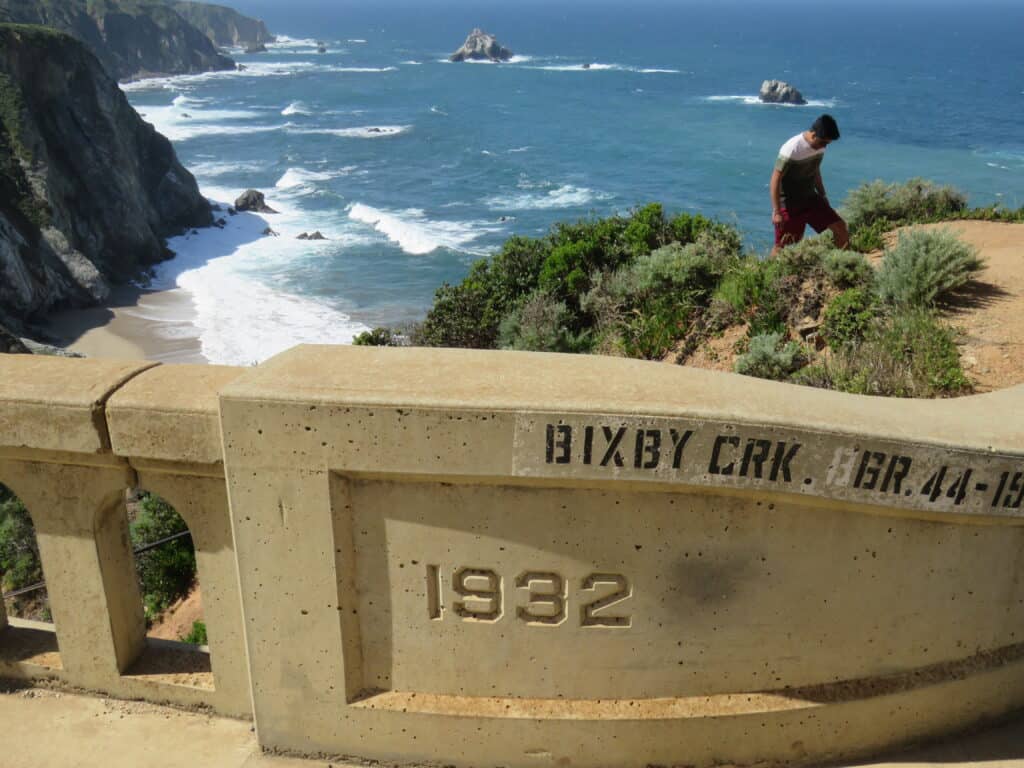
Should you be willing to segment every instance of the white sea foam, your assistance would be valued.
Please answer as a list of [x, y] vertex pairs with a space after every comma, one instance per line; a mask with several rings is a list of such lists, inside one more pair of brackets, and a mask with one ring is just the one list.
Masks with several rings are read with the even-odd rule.
[[516, 153], [523, 153], [528, 151], [532, 148], [529, 146], [522, 146], [524, 147], [513, 148], [506, 151], [511, 154]]
[[257, 173], [265, 169], [265, 164], [253, 162], [201, 161], [190, 164], [188, 168], [197, 179], [210, 178], [235, 174]]
[[[582, 207], [597, 201], [607, 199], [611, 196], [585, 187], [578, 187], [571, 185], [565, 185], [540, 193], [522, 193], [494, 196], [485, 201], [486, 205], [493, 210], [541, 210]], [[528, 183], [520, 183], [520, 188], [529, 188], [535, 186]]]
[[283, 62], [247, 62], [242, 70], [229, 70], [151, 78], [118, 84], [124, 92], [159, 90], [179, 90], [184, 87], [194, 86], [209, 82], [239, 78], [286, 77], [318, 69], [324, 70], [323, 65], [307, 61]]
[[302, 47], [316, 47], [318, 41], [314, 39], [298, 38], [292, 38], [286, 35], [276, 35], [276, 42], [266, 44], [268, 49], [278, 48], [282, 49]]
[[307, 135], [329, 135], [346, 138], [384, 138], [402, 134], [411, 130], [412, 126], [407, 125], [403, 126], [368, 126], [334, 129], [290, 129], [291, 133]]
[[401, 64], [405, 65], [414, 66], [418, 66], [422, 65], [422, 62], [417, 61], [413, 60], [406, 60], [401, 62]]
[[398, 68], [394, 66], [380, 67], [357, 67], [335, 66], [328, 66], [323, 68], [323, 71], [335, 73], [385, 73], [398, 71]]
[[283, 116], [302, 115], [309, 116], [314, 113], [301, 101], [295, 101], [290, 104], [280, 112]]
[[448, 116], [448, 113], [442, 110], [436, 106], [430, 106], [430, 112], [436, 114], [444, 116]]
[[714, 95], [705, 97], [703, 100], [710, 102], [737, 102], [745, 105], [768, 106], [800, 107], [805, 106], [809, 107], [832, 108], [836, 106], [837, 102], [835, 99], [817, 100], [809, 99], [805, 105], [783, 104], [774, 104], [762, 102], [758, 96], [754, 95]]
[[369, 225], [395, 243], [404, 251], [412, 255], [428, 254], [440, 248], [473, 252], [466, 246], [484, 235], [501, 231], [482, 222], [437, 221], [428, 218], [422, 209], [411, 209], [392, 211], [374, 208], [360, 203], [353, 203], [347, 210], [351, 220]]
[[[169, 245], [176, 253], [176, 258], [158, 265], [152, 287], [160, 289], [181, 288], [190, 294], [195, 314], [178, 320], [175, 333], [199, 336], [203, 356], [213, 363], [243, 365], [263, 360], [298, 343], [350, 343], [352, 336], [369, 328], [324, 301], [280, 291], [252, 276], [283, 271], [297, 260], [308, 260], [310, 255], [336, 247], [373, 242], [369, 238], [344, 230], [334, 230], [345, 221], [323, 220], [289, 205], [288, 201], [275, 197], [267, 202], [282, 213], [271, 216], [246, 213], [227, 218], [224, 229], [211, 228], [169, 240]], [[203, 186], [203, 193], [224, 205], [238, 192], [233, 189]], [[319, 228], [331, 239], [324, 241], [297, 241], [298, 233]], [[281, 234], [277, 237], [266, 237], [261, 234], [268, 225]], [[193, 324], [194, 333], [182, 332], [182, 319]]]
[[275, 187], [285, 193], [293, 195], [306, 195], [315, 193], [318, 189], [317, 183], [329, 181], [336, 178], [349, 175], [357, 171], [357, 166], [346, 166], [335, 170], [325, 171], [313, 171], [297, 167], [288, 169], [275, 183]]
[[568, 72], [594, 72], [607, 71], [628, 72], [644, 74], [679, 74], [681, 70], [661, 68], [642, 68], [613, 63], [590, 62], [592, 63], [566, 64], [550, 64], [533, 66], [527, 68], [538, 70]]
[[348, 39], [346, 42], [357, 44], [363, 44], [367, 43], [367, 40], [363, 39]]

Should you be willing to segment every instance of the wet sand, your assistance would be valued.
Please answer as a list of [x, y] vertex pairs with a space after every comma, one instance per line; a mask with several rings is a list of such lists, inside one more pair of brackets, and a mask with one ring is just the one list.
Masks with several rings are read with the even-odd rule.
[[188, 294], [180, 289], [150, 292], [129, 286], [121, 286], [114, 289], [106, 307], [68, 310], [51, 315], [44, 327], [49, 334], [60, 341], [58, 345], [89, 357], [145, 360], [180, 363], [208, 363], [202, 355], [198, 332], [188, 319], [194, 311]]

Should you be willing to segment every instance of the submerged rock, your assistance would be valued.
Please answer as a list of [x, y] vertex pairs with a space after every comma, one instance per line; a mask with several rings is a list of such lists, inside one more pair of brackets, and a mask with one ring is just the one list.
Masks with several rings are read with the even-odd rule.
[[791, 85], [783, 81], [775, 80], [765, 80], [762, 84], [759, 95], [761, 101], [767, 103], [774, 103], [804, 105], [807, 103], [800, 91]]
[[253, 189], [249, 189], [240, 196], [235, 202], [234, 207], [236, 211], [245, 211], [276, 214], [277, 211], [269, 207], [265, 201], [265, 197], [263, 193]]
[[497, 41], [495, 37], [476, 28], [470, 34], [461, 48], [450, 56], [450, 61], [455, 62], [470, 60], [487, 60], [495, 62], [507, 61], [513, 57], [512, 51], [501, 46]]
[[278, 237], [280, 233], [278, 233], [271, 228], [267, 227], [262, 231], [262, 235], [272, 237]]
[[306, 233], [304, 232], [297, 237], [298, 240], [328, 240], [320, 231], [316, 231], [312, 233]]

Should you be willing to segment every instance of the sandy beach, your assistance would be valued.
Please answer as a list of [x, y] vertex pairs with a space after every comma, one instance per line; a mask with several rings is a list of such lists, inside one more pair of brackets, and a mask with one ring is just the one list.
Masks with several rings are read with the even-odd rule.
[[187, 293], [181, 290], [146, 291], [130, 286], [118, 286], [112, 292], [108, 306], [64, 311], [51, 315], [44, 327], [51, 336], [61, 341], [58, 345], [90, 357], [146, 360], [179, 363], [205, 363], [197, 330], [193, 325], [182, 319], [193, 313], [192, 302]]

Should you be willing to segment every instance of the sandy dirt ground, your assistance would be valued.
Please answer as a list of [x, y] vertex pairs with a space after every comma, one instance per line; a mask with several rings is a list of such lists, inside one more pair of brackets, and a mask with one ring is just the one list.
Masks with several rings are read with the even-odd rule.
[[1024, 383], [1024, 224], [967, 221], [930, 227], [946, 227], [977, 248], [986, 265], [985, 269], [949, 306], [942, 308], [947, 320], [961, 332], [961, 359], [965, 372], [974, 382], [976, 392], [987, 392]]
[[189, 595], [171, 605], [163, 614], [160, 621], [154, 624], [147, 632], [147, 636], [162, 639], [177, 641], [191, 632], [194, 622], [203, 620], [201, 588], [198, 584]]

